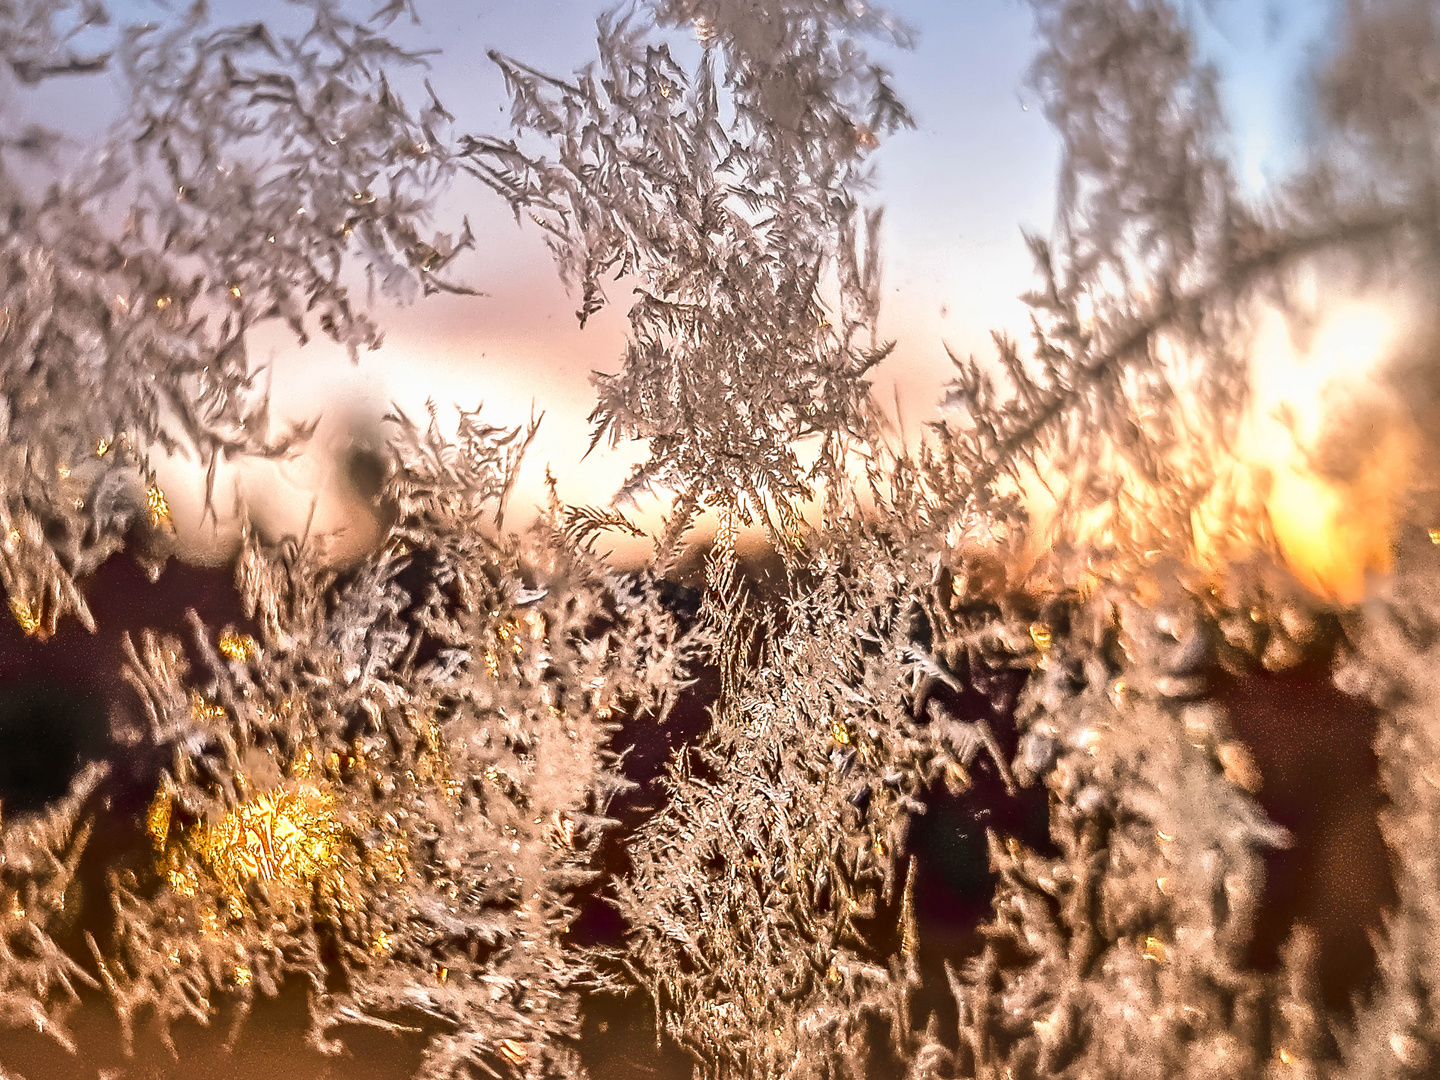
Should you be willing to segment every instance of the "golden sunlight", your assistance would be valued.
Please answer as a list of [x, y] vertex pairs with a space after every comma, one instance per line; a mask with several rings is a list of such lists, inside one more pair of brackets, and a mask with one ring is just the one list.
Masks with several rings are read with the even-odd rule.
[[1279, 312], [1266, 313], [1255, 342], [1254, 397], [1240, 440], [1239, 453], [1269, 517], [1279, 549], [1300, 581], [1321, 594], [1352, 603], [1364, 594], [1366, 571], [1386, 572], [1390, 567], [1392, 538], [1418, 446], [1417, 432], [1378, 381], [1381, 367], [1391, 354], [1399, 330], [1394, 316], [1377, 305], [1356, 303], [1342, 307], [1318, 326], [1307, 343], [1299, 343]]
[[[1300, 582], [1320, 596], [1352, 604], [1364, 595], [1366, 573], [1390, 570], [1392, 540], [1403, 511], [1421, 444], [1420, 433], [1384, 376], [1402, 338], [1401, 308], [1354, 301], [1337, 306], [1303, 333], [1277, 308], [1260, 312], [1251, 346], [1251, 400], [1228, 448], [1179, 400], [1173, 424], [1182, 433], [1165, 464], [1174, 474], [1210, 484], [1187, 523], [1166, 520], [1162, 498], [1110, 447], [1104, 448], [1091, 469], [1076, 476], [1043, 460], [1018, 490], [1033, 527], [1019, 562], [1028, 569], [1053, 547], [1061, 533], [1083, 546], [1152, 558], [1175, 549], [1166, 544], [1183, 536], [1197, 568], [1213, 572], [1257, 549], [1274, 546]], [[1055, 492], [1072, 493], [1090, 483], [1114, 494], [1091, 506], [1062, 508]]]

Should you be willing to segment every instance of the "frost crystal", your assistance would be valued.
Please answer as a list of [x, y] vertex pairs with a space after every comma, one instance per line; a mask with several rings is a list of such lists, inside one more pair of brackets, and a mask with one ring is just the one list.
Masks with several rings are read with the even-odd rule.
[[[423, 1079], [587, 1077], [606, 1008], [628, 995], [653, 1013], [657, 1039], [711, 1078], [1428, 1077], [1440, 1058], [1438, 873], [1440, 538], [1435, 517], [1435, 185], [1440, 21], [1423, 0], [1372, 0], [1345, 8], [1334, 53], [1317, 65], [1311, 157], [1262, 202], [1234, 184], [1214, 74], [1198, 54], [1191, 7], [1159, 0], [1031, 0], [1041, 43], [1031, 80], [1062, 140], [1059, 204], [1051, 234], [1028, 239], [1038, 269], [1031, 342], [958, 362], [949, 416], [915, 448], [886, 447], [866, 379], [889, 348], [877, 340], [880, 213], [864, 206], [871, 151], [910, 117], [866, 47], [907, 43], [910, 31], [861, 0], [638, 0], [601, 18], [597, 61], [564, 79], [496, 55], [514, 104], [509, 136], [460, 132], [438, 100], [407, 110], [391, 78], [420, 61], [386, 36], [405, 2], [359, 18], [329, 0], [296, 0], [271, 21], [224, 26], [198, 5], [159, 24], [114, 25], [99, 2], [0, 0], [0, 80], [22, 98], [63, 79], [115, 78], [125, 107], [88, 153], [7, 108], [0, 133], [0, 563], [14, 656], [55, 659], [70, 617], [97, 629], [84, 594], [117, 551], [159, 573], [170, 548], [169, 500], [148, 466], [155, 447], [222, 458], [288, 452], [308, 431], [273, 432], [246, 343], [266, 319], [358, 349], [380, 340], [351, 270], [403, 299], [461, 287], [444, 270], [468, 242], [422, 231], [452, 177], [476, 175], [545, 236], [587, 319], [604, 304], [607, 275], [636, 290], [622, 366], [596, 379], [595, 440], [647, 439], [649, 455], [610, 505], [549, 507], [522, 530], [504, 512], [536, 424], [500, 429], [476, 412], [389, 417], [373, 549], [338, 567], [320, 541], [243, 539], [231, 615], [142, 611], [99, 628], [118, 654], [103, 761], [67, 753], [53, 798], [0, 789], [0, 1023], [86, 1054], [68, 1025], [77, 1008], [113, 1008], [127, 1045], [224, 1019], [241, 1041], [255, 1000], [298, 989], [316, 1051], [342, 1054], [358, 1026], [412, 1039]], [[1309, 593], [1283, 563], [1264, 483], [1239, 483], [1256, 327], [1269, 311], [1300, 336], [1326, 296], [1371, 276], [1420, 298], [1394, 377], [1417, 481], [1399, 504], [1390, 568], [1355, 606]], [[650, 566], [624, 575], [595, 553], [605, 532], [640, 533], [622, 499], [654, 484], [677, 500]], [[1310, 465], [1317, 478], [1357, 485], [1370, 429], [1352, 418]], [[695, 595], [679, 585], [683, 534], [705, 508], [722, 516]], [[740, 530], [760, 520], [780, 555], [768, 585], [747, 571]], [[823, 487], [823, 513], [807, 523], [800, 504]]]

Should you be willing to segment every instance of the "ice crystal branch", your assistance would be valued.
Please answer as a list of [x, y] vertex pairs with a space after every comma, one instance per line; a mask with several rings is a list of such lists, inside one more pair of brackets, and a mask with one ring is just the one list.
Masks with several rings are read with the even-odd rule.
[[[878, 212], [861, 210], [869, 154], [884, 134], [912, 122], [883, 73], [858, 47], [866, 36], [904, 44], [908, 31], [870, 6], [803, 1], [779, 4], [655, 3], [618, 8], [600, 20], [599, 61], [562, 80], [495, 54], [513, 98], [513, 122], [526, 142], [485, 137], [464, 143], [466, 166], [542, 229], [565, 277], [581, 290], [581, 324], [605, 303], [604, 275], [635, 284], [630, 339], [620, 372], [596, 377], [595, 440], [648, 439], [650, 452], [625, 485], [624, 495], [656, 483], [678, 493], [682, 510], [743, 503], [748, 515], [808, 496], [815, 480], [838, 481], [846, 447], [870, 434], [867, 372], [889, 351], [872, 337], [878, 302]], [[702, 45], [698, 61], [686, 64], [672, 30], [690, 30]], [[818, 463], [803, 465], [795, 446], [812, 437], [820, 442]], [[535, 140], [548, 154], [526, 149]]]
[[[293, 5], [298, 31], [212, 25], [198, 9], [162, 27], [110, 27], [100, 6], [0, 0], [0, 74], [17, 88], [113, 72], [131, 97], [102, 149], [79, 167], [39, 128], [0, 133], [0, 192], [12, 225], [0, 240], [0, 577], [16, 622], [40, 638], [85, 604], [77, 582], [128, 539], [160, 558], [168, 509], [145, 460], [152, 444], [223, 454], [283, 451], [295, 438], [271, 431], [245, 355], [246, 334], [267, 318], [356, 347], [379, 340], [372, 312], [347, 290], [351, 264], [397, 295], [455, 287], [437, 275], [468, 238], [422, 237], [433, 199], [456, 169], [470, 170], [542, 229], [587, 318], [601, 308], [607, 274], [637, 288], [623, 367], [597, 380], [596, 439], [647, 438], [651, 451], [622, 494], [654, 482], [678, 495], [654, 568], [622, 576], [591, 550], [600, 530], [637, 530], [617, 506], [551, 507], [520, 532], [504, 513], [535, 427], [390, 416], [376, 548], [341, 570], [313, 544], [246, 539], [234, 571], [245, 620], [127, 637], [125, 673], [138, 713], [115, 724], [128, 753], [157, 762], [136, 852], [110, 869], [104, 922], [77, 948], [78, 866], [90, 816], [108, 812], [98, 765], [43, 811], [0, 818], [0, 1025], [36, 1027], [69, 1045], [65, 1019], [87, 993], [108, 999], [126, 1035], [233, 1017], [290, 983], [302, 986], [315, 1047], [336, 1052], [357, 1024], [415, 1037], [424, 1078], [585, 1076], [582, 1013], [598, 995], [640, 991], [703, 1076], [755, 1078], [1428, 1076], [1440, 1052], [1435, 1013], [1435, 533], [1408, 519], [1394, 574], [1356, 611], [1310, 597], [1266, 552], [1263, 524], [1231, 515], [1253, 558], [1210, 575], [1192, 565], [1195, 510], [1223, 480], [1223, 453], [1242, 409], [1256, 306], [1297, 314], [1290, 286], [1306, 267], [1346, 264], [1429, 280], [1434, 269], [1435, 13], [1415, 0], [1351, 4], [1336, 53], [1320, 70], [1314, 157], [1269, 202], [1246, 201], [1233, 181], [1214, 84], [1180, 7], [1157, 0], [1032, 0], [1042, 44], [1032, 81], [1062, 140], [1061, 194], [1050, 235], [1029, 238], [1039, 274], [1030, 347], [997, 336], [998, 371], [962, 360], [950, 400], [961, 412], [912, 455], [869, 453], [870, 506], [839, 485], [852, 448], [877, 449], [866, 374], [876, 362], [879, 215], [861, 206], [874, 142], [909, 119], [862, 43], [903, 44], [907, 32], [867, 4], [826, 0], [649, 0], [601, 19], [598, 61], [567, 79], [497, 56], [513, 101], [514, 140], [472, 135], [447, 148], [440, 103], [406, 110], [385, 71], [418, 62], [384, 35], [400, 4], [361, 20], [322, 0]], [[1345, 886], [1291, 925], [1273, 914], [1276, 860], [1318, 843], [1332, 861], [1384, 830], [1378, 885], [1347, 862]], [[718, 687], [705, 723], [689, 726], [649, 805], [630, 804], [622, 737], [667, 719], [699, 674]], [[759, 514], [787, 542], [801, 530], [795, 503], [825, 482], [832, 504], [767, 600], [741, 582], [740, 524]], [[1277, 824], [1275, 745], [1309, 740], [1336, 803], [1317, 835]], [[722, 511], [699, 618], [688, 626], [665, 596], [680, 536], [704, 507]], [[1340, 936], [1375, 928], [1376, 973], [1343, 1017], [1326, 987]], [[1385, 796], [1342, 791], [1341, 711], [1375, 744]], [[574, 929], [583, 906], [607, 902], [622, 915], [624, 940], [582, 949]], [[1323, 691], [1330, 713], [1285, 699], [1258, 729], [1248, 694]], [[1028, 521], [1017, 481], [1055, 488], [1054, 520]], [[1096, 573], [1096, 515], [1125, 573]], [[37, 197], [28, 168], [58, 181]]]
[[[1197, 537], [1194, 514], [1225, 485], [1237, 427], [1248, 401], [1250, 336], [1258, 308], [1269, 303], [1303, 318], [1292, 304], [1292, 285], [1302, 272], [1355, 260], [1429, 274], [1416, 258], [1433, 229], [1429, 209], [1412, 182], [1337, 163], [1380, 158], [1391, 151], [1378, 146], [1358, 160], [1336, 148], [1346, 140], [1394, 139], [1394, 131], [1363, 131], [1348, 111], [1339, 117], [1348, 126], [1267, 206], [1242, 199], [1231, 175], [1212, 71], [1201, 62], [1183, 15], [1168, 3], [1034, 3], [1044, 47], [1030, 75], [1062, 140], [1059, 200], [1050, 237], [1029, 236], [1040, 286], [1025, 298], [1032, 311], [1033, 343], [1027, 356], [1010, 338], [996, 337], [999, 372], [972, 359], [954, 358], [959, 372], [946, 401], [959, 415], [940, 426], [951, 470], [969, 499], [1016, 484], [1047, 485], [1056, 500], [1054, 541], [1074, 540], [1080, 526], [1132, 559], [1166, 553], [1193, 559]], [[1265, 526], [1236, 502], [1242, 518], [1215, 526], [1234, 553], [1266, 544]]]
[[591, 878], [609, 799], [625, 786], [608, 746], [616, 716], [663, 713], [685, 676], [687, 646], [652, 588], [622, 583], [549, 530], [517, 538], [496, 531], [499, 505], [513, 478], [521, 430], [488, 428], [467, 411], [456, 443], [397, 417], [391, 497], [399, 512], [382, 552], [340, 581], [304, 551], [268, 552], [252, 541], [241, 560], [241, 588], [262, 629], [258, 642], [227, 634], [218, 650], [197, 620], [195, 646], [204, 670], [189, 671], [178, 643], [149, 639], [132, 656], [130, 676], [145, 698], [155, 740], [172, 758], [150, 814], [156, 873], [115, 884], [116, 930], [102, 971], [125, 1024], [149, 1010], [166, 1026], [187, 1015], [208, 1023], [214, 998], [274, 994], [288, 977], [308, 980], [316, 1044], [335, 1050], [332, 1033], [356, 1024], [422, 1028], [431, 1034], [421, 1076], [577, 1076], [578, 991], [604, 980], [563, 938], [575, 913], [569, 898]]
[[7, 815], [0, 823], [0, 932], [0, 1026], [33, 1028], [47, 1034], [72, 1050], [75, 1046], [64, 1025], [64, 1017], [79, 1001], [79, 989], [95, 985], [93, 977], [55, 942], [76, 913], [75, 871], [90, 828], [84, 806], [106, 770], [95, 764], [77, 776], [65, 798], [39, 815]]
[[[1116, 531], [1139, 518], [1138, 547], [1170, 550], [1189, 533], [1190, 512], [1215, 478], [1197, 448], [1223, 443], [1244, 400], [1244, 362], [1229, 340], [1237, 304], [1269, 265], [1264, 258], [1242, 268], [1235, 249], [1257, 228], [1237, 197], [1221, 144], [1224, 130], [1215, 95], [1213, 72], [1197, 61], [1193, 41], [1178, 12], [1168, 3], [1034, 3], [1043, 47], [1030, 76], [1061, 139], [1062, 157], [1057, 211], [1051, 237], [1028, 237], [1041, 285], [1025, 298], [1032, 311], [1034, 357], [1024, 359], [1009, 338], [996, 337], [1003, 383], [973, 361], [955, 361], [960, 373], [947, 398], [961, 416], [941, 427], [942, 437], [956, 444], [967, 489], [982, 497], [1002, 476], [1020, 482], [1038, 474], [1056, 488], [1059, 521], [1073, 523], [1095, 506], [1116, 506], [1139, 490], [1160, 494], [1145, 514], [1117, 514]], [[1131, 483], [1107, 482], [1107, 477], [1130, 476]]]
[[[70, 610], [89, 620], [75, 584], [118, 548], [145, 505], [146, 456], [153, 446], [197, 452], [212, 465], [225, 455], [286, 452], [305, 431], [273, 433], [247, 350], [248, 332], [267, 319], [283, 319], [301, 342], [316, 328], [351, 348], [379, 343], [379, 329], [351, 295], [343, 271], [359, 264], [393, 296], [444, 287], [444, 265], [470, 239], [423, 236], [433, 196], [450, 171], [440, 133], [446, 114], [436, 101], [412, 113], [389, 85], [385, 71], [420, 62], [383, 36], [394, 9], [357, 21], [336, 4], [294, 4], [310, 24], [294, 37], [276, 37], [265, 24], [218, 25], [200, 4], [172, 23], [111, 26], [104, 6], [18, 2], [0, 10], [0, 50], [14, 84], [105, 71], [123, 87], [125, 109], [96, 146], [77, 156], [41, 126], [0, 131], [0, 201], [8, 224], [0, 243], [0, 344], [4, 350], [0, 434], [5, 444], [6, 590], [49, 633]], [[106, 43], [97, 53], [74, 51], [96, 34]], [[69, 407], [50, 407], [62, 391]]]
[[[1036, 656], [1030, 637], [1011, 623], [971, 620], [957, 607], [936, 551], [889, 547], [876, 537], [844, 550], [851, 558], [884, 560], [877, 579], [857, 579], [822, 560], [813, 586], [790, 599], [781, 622], [747, 629], [743, 597], [729, 569], [720, 569], [713, 586], [731, 597], [717, 613], [720, 649], [736, 653], [711, 737], [677, 764], [667, 807], [635, 837], [635, 873], [620, 889], [621, 909], [635, 930], [622, 960], [652, 992], [663, 1024], [714, 1076], [871, 1076], [893, 1054], [904, 1060], [914, 1048], [908, 997], [919, 985], [909, 830], [937, 788], [963, 794], [975, 784], [1010, 783], [1008, 763], [990, 730], [994, 708], [1005, 708], [1006, 671], [1023, 672]], [[952, 669], [992, 689], [997, 698], [942, 702], [936, 683], [960, 684]], [[764, 643], [758, 660], [744, 661], [755, 629]]]

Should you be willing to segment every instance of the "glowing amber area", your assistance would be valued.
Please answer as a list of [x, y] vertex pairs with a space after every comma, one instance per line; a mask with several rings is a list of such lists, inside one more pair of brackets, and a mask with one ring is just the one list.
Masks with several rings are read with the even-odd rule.
[[[213, 821], [176, 824], [172, 787], [162, 784], [147, 810], [144, 824], [155, 850], [155, 869], [175, 893], [219, 901], [232, 920], [253, 914], [251, 885], [260, 884], [272, 903], [308, 905], [316, 890], [350, 913], [360, 909], [364, 897], [405, 880], [412, 866], [406, 834], [389, 815], [378, 817], [348, 795], [347, 782], [379, 782], [383, 765], [357, 749], [352, 753], [327, 752], [321, 757], [307, 747], [277, 772], [266, 753], [253, 752], [259, 774], [271, 778], [259, 784], [247, 773], [237, 777], [242, 792], [256, 791]], [[403, 771], [403, 782], [437, 789], [452, 804], [459, 793], [435, 724], [406, 713], [424, 742], [413, 769]], [[225, 716], [222, 706], [208, 704], [197, 693], [190, 704], [203, 715]], [[378, 830], [382, 840], [358, 847], [353, 841], [356, 832]], [[286, 698], [277, 707], [281, 714], [302, 706]], [[214, 911], [205, 906], [201, 918], [213, 917]]]
[[[1279, 548], [1299, 580], [1318, 592], [1350, 603], [1363, 596], [1366, 571], [1387, 572], [1391, 562], [1391, 541], [1408, 487], [1419, 438], [1396, 404], [1382, 397], [1374, 380], [1376, 369], [1390, 354], [1396, 334], [1395, 320], [1377, 306], [1355, 304], [1343, 308], [1317, 328], [1308, 349], [1298, 350], [1283, 319], [1277, 313], [1267, 316], [1256, 339], [1254, 405], [1242, 435], [1241, 453], [1269, 517]], [[1339, 440], [1330, 450], [1343, 456], [1343, 474], [1325, 476], [1317, 466], [1327, 440]], [[1369, 416], [1363, 431], [1355, 417], [1360, 409]]]
[[150, 805], [146, 819], [147, 830], [159, 854], [158, 868], [171, 887], [184, 895], [194, 895], [200, 880], [189, 857], [192, 853], [233, 900], [243, 899], [246, 884], [253, 881], [282, 886], [305, 886], [338, 864], [347, 836], [336, 816], [333, 795], [311, 783], [293, 780], [281, 787], [261, 793], [233, 808], [215, 823], [198, 825], [186, 833], [183, 846], [168, 843], [172, 813], [170, 797], [162, 788]]
[[249, 880], [293, 885], [306, 884], [336, 864], [345, 838], [344, 831], [335, 818], [333, 796], [309, 784], [293, 784], [260, 794], [234, 808], [215, 823], [197, 828], [192, 839], [195, 850], [221, 883], [238, 894]]
[[257, 642], [251, 636], [231, 631], [222, 634], [217, 643], [219, 650], [227, 659], [238, 662], [245, 662], [258, 657], [260, 650]]
[[[1391, 566], [1393, 536], [1403, 512], [1421, 439], [1405, 409], [1379, 376], [1399, 337], [1399, 316], [1378, 305], [1353, 302], [1333, 309], [1303, 340], [1277, 310], [1261, 313], [1252, 347], [1252, 395], [1233, 442], [1227, 447], [1206, 433], [1198, 416], [1189, 416], [1182, 398], [1176, 426], [1194, 431], [1200, 440], [1166, 463], [1180, 474], [1214, 481], [1185, 528], [1197, 567], [1214, 571], [1272, 542], [1298, 579], [1318, 594], [1350, 604], [1363, 596], [1367, 571], [1386, 572]], [[1110, 451], [1093, 473], [1119, 493], [1063, 522], [1054, 492], [1086, 480], [1042, 460], [1017, 491], [1035, 528], [1017, 562], [1028, 568], [1050, 549], [1062, 523], [1072, 540], [1104, 550], [1140, 545], [1164, 546], [1152, 531], [1163, 518], [1151, 513], [1164, 503]]]
[[8, 601], [10, 610], [16, 622], [26, 635], [40, 635], [42, 627], [42, 620], [37, 606], [33, 607], [17, 597], [12, 595]]
[[156, 485], [151, 485], [146, 491], [147, 508], [149, 512], [152, 526], [158, 526], [170, 520], [170, 510], [164, 492]]

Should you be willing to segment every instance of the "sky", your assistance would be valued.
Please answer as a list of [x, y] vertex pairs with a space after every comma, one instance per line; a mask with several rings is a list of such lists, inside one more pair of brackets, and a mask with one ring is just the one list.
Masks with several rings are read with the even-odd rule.
[[[1017, 0], [893, 0], [887, 7], [919, 33], [914, 51], [878, 50], [918, 124], [887, 139], [874, 158], [878, 182], [872, 200], [885, 206], [883, 335], [899, 343], [873, 380], [883, 399], [897, 398], [909, 433], [938, 415], [937, 403], [950, 369], [945, 351], [985, 354], [994, 328], [1024, 337], [1025, 309], [1017, 298], [1033, 282], [1021, 228], [1046, 231], [1052, 215], [1059, 146], [1024, 79], [1035, 46], [1028, 7]], [[324, 410], [330, 450], [343, 441], [349, 417], [381, 415], [391, 403], [419, 417], [430, 398], [443, 410], [482, 403], [492, 423], [518, 424], [541, 410], [546, 414], [515, 500], [519, 515], [541, 499], [541, 481], [548, 464], [567, 502], [607, 502], [640, 449], [598, 450], [586, 460], [592, 370], [615, 371], [624, 347], [624, 295], [582, 330], [536, 229], [517, 226], [507, 206], [478, 184], [452, 192], [441, 207], [441, 228], [467, 214], [479, 240], [460, 275], [485, 296], [433, 298], [384, 314], [385, 345], [354, 366], [320, 340], [300, 349], [280, 335], [258, 342], [254, 355], [273, 362], [276, 410], [298, 416]], [[1298, 161], [1305, 125], [1299, 78], [1326, 35], [1328, 0], [1197, 0], [1195, 19], [1206, 56], [1220, 69], [1222, 96], [1231, 116], [1238, 173], [1257, 195]], [[408, 43], [437, 50], [428, 75], [461, 129], [507, 133], [508, 105], [498, 73], [485, 54], [493, 48], [545, 70], [568, 72], [594, 56], [594, 25], [606, 0], [417, 0], [422, 25], [400, 29]], [[326, 532], [354, 512], [334, 489], [335, 457], [320, 452], [287, 465], [255, 465], [237, 474], [254, 512], [299, 530], [310, 513], [307, 490], [321, 490], [311, 529]], [[187, 532], [199, 503], [178, 490], [170, 503], [193, 544], [222, 544]], [[638, 508], [652, 521], [659, 505]]]

